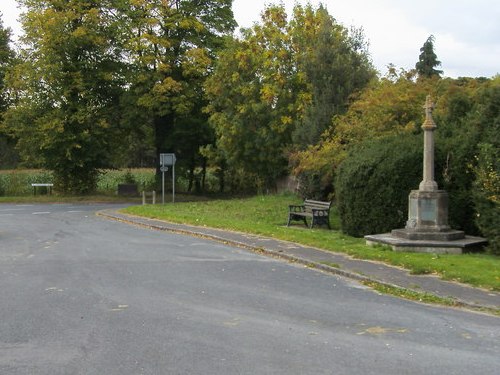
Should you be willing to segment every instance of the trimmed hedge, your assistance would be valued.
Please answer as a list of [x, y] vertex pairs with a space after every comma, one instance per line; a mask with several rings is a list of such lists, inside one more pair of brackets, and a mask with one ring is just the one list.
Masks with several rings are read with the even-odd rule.
[[489, 242], [488, 251], [493, 254], [500, 255], [500, 149], [497, 145], [486, 143], [480, 145], [480, 150], [478, 156], [478, 164], [475, 170], [476, 177], [474, 195], [473, 195], [476, 211], [476, 223], [484, 236], [488, 238]]
[[381, 233], [405, 226], [407, 218], [408, 195], [411, 190], [417, 189], [421, 180], [422, 170], [422, 141], [421, 136], [401, 135], [400, 136], [365, 142], [353, 149], [348, 158], [338, 167], [335, 189], [342, 230], [347, 234], [358, 237], [368, 234]]

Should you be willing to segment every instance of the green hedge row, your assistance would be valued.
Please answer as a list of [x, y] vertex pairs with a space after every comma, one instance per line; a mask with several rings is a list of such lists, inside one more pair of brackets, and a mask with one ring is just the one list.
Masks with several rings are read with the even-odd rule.
[[408, 195], [410, 191], [417, 188], [420, 180], [422, 166], [421, 157], [421, 147], [418, 137], [393, 137], [388, 139], [365, 142], [353, 149], [349, 156], [338, 168], [335, 189], [338, 209], [340, 216], [342, 230], [349, 235], [360, 237], [367, 234], [382, 233], [404, 226], [407, 216]]

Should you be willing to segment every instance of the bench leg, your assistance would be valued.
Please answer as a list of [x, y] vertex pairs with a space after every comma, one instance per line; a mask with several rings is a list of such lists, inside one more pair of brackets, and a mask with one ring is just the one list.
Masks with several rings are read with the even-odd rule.
[[[329, 222], [329, 218], [320, 217], [313, 217], [311, 221], [310, 229], [311, 227], [311, 230], [314, 226], [315, 225], [320, 225], [324, 224], [327, 225], [328, 229], [331, 230], [330, 224]], [[316, 218], [316, 220], [314, 219]]]

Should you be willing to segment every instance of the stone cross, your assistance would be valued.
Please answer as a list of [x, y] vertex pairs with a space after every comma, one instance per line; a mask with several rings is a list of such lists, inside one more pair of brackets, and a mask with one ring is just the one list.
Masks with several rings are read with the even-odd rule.
[[419, 191], [434, 191], [438, 190], [438, 186], [434, 179], [434, 131], [437, 127], [432, 117], [432, 112], [434, 108], [434, 103], [433, 103], [430, 95], [428, 95], [424, 106], [426, 118], [422, 126], [424, 133], [423, 177], [423, 181], [419, 184]]

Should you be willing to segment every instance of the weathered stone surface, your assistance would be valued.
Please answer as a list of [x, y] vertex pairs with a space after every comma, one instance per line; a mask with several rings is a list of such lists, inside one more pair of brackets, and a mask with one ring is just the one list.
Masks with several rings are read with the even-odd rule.
[[484, 238], [469, 236], [464, 236], [464, 238], [457, 240], [439, 240], [421, 239], [419, 240], [407, 239], [396, 237], [391, 233], [387, 233], [385, 234], [378, 234], [365, 236], [367, 245], [385, 244], [389, 246], [395, 251], [418, 252], [442, 254], [460, 254], [470, 252], [481, 251], [488, 242]]
[[448, 222], [448, 194], [444, 190], [428, 191], [412, 190], [409, 197], [408, 222], [407, 220], [406, 228], [410, 230], [427, 232], [432, 231], [446, 231], [450, 229]]
[[452, 241], [459, 240], [465, 238], [465, 233], [462, 231], [454, 230], [440, 231], [442, 232], [430, 231], [427, 232], [423, 231], [413, 231], [405, 228], [403, 229], [396, 229], [391, 231], [392, 236], [398, 238], [410, 240], [414, 240], [445, 241]]

